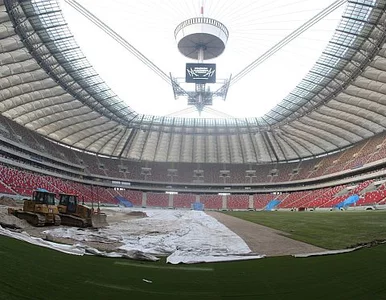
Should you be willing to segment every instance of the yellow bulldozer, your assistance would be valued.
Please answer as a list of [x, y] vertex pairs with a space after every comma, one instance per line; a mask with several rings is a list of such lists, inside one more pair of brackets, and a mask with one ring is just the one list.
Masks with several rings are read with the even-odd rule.
[[29, 223], [34, 226], [57, 225], [61, 225], [61, 218], [60, 218], [57, 206], [55, 204], [55, 194], [43, 189], [38, 189], [33, 192], [31, 199], [24, 200], [23, 209], [8, 208], [8, 213], [12, 214], [21, 219], [25, 220]]
[[61, 224], [63, 225], [79, 227], [88, 227], [99, 228], [103, 227], [108, 226], [106, 218], [106, 214], [100, 212], [99, 206], [95, 212], [93, 208], [90, 208], [83, 204], [79, 204], [78, 196], [74, 194], [59, 194], [59, 206], [58, 204], [59, 215], [61, 219]]

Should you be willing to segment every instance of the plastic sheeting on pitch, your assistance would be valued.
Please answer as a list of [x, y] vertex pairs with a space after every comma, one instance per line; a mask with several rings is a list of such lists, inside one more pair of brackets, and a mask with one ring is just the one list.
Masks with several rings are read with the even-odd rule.
[[160, 259], [152, 255], [143, 253], [139, 251], [132, 250], [127, 251], [109, 252], [100, 251], [95, 248], [86, 245], [80, 244], [70, 245], [57, 243], [30, 236], [27, 232], [17, 232], [11, 231], [0, 226], [0, 235], [5, 236], [26, 242], [35, 245], [47, 248], [68, 254], [81, 256], [86, 255], [94, 255], [106, 257], [117, 258], [126, 258], [138, 260], [153, 261], [157, 261]]
[[[124, 244], [118, 249], [126, 251], [139, 251], [146, 254], [169, 256], [166, 261], [173, 264], [184, 263], [190, 263], [253, 259], [265, 257], [262, 255], [253, 254], [248, 246], [241, 238], [215, 219], [202, 211], [184, 210], [168, 210], [140, 209], [146, 212], [148, 217], [143, 218], [126, 220], [114, 223], [110, 221], [109, 227], [98, 229], [82, 229], [71, 227], [61, 227], [45, 231], [45, 233], [55, 237], [65, 237], [73, 239], [81, 243], [85, 241], [108, 243], [114, 243], [119, 242]], [[121, 212], [130, 212], [131, 208], [116, 208], [115, 210]]]

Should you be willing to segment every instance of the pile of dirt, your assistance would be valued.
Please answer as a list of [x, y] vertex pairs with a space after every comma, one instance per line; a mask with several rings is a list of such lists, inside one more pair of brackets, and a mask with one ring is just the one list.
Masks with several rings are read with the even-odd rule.
[[128, 212], [127, 215], [130, 216], [139, 217], [143, 218], [147, 217], [147, 214], [145, 212], [141, 211], [130, 211], [132, 212]]
[[30, 226], [27, 221], [20, 219], [13, 215], [8, 214], [8, 208], [6, 207], [0, 207], [0, 226], [5, 227], [3, 228], [20, 229], [24, 229], [30, 227]]
[[136, 219], [148, 217], [146, 213], [142, 211], [124, 211], [113, 209], [105, 208], [107, 209], [103, 209], [102, 213], [106, 213], [107, 217], [107, 221], [109, 224], [119, 222], [124, 222], [132, 219]]
[[0, 199], [0, 205], [10, 206], [12, 207], [16, 207], [17, 205], [16, 200], [12, 198], [5, 196], [1, 196]]

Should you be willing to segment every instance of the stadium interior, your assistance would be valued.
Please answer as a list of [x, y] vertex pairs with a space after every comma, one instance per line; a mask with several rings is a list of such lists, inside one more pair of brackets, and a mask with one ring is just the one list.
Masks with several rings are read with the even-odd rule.
[[[117, 96], [83, 53], [66, 20], [61, 5], [65, 2], [90, 20], [94, 16], [74, 0], [0, 0], [0, 200], [15, 200], [16, 206], [34, 199], [36, 192], [70, 196], [87, 206], [87, 218], [102, 216], [111, 224], [90, 228], [60, 224], [59, 211], [49, 226], [43, 221], [34, 226], [17, 218], [17, 211], [0, 202], [0, 299], [126, 299], [129, 295], [139, 299], [298, 299], [384, 299], [385, 289], [380, 282], [385, 266], [386, 157], [386, 0], [336, 0], [299, 28], [303, 32], [310, 23], [341, 7], [343, 12], [332, 35], [316, 62], [290, 93], [260, 117], [190, 117], [141, 113]], [[169, 84], [169, 92], [187, 94], [173, 77], [166, 74], [106, 25], [94, 20], [102, 30], [128, 49]], [[180, 23], [175, 32], [175, 37], [202, 21], [202, 28], [220, 27], [221, 39], [232, 38], [232, 31], [216, 20], [204, 17], [201, 10], [201, 16]], [[262, 55], [224, 84], [221, 95], [225, 97], [231, 85], [267, 58]], [[195, 82], [197, 96], [195, 106], [199, 114], [210, 101], [202, 105], [202, 98], [210, 92]], [[25, 223], [25, 227], [4, 226], [11, 217]], [[33, 240], [30, 246], [10, 238], [18, 235], [23, 242], [26, 234]], [[201, 48], [197, 50], [200, 64], [205, 60], [205, 51]], [[250, 99], [258, 99], [258, 90], [254, 89]], [[128, 79], [127, 90], [137, 87]], [[66, 218], [83, 220], [74, 214]], [[44, 247], [35, 247], [39, 238]], [[49, 214], [56, 209], [52, 201]], [[281, 50], [275, 46], [266, 52]], [[135, 262], [133, 257], [149, 261]], [[108, 0], [101, 5], [113, 6]]]
[[240, 209], [261, 210], [274, 200], [278, 209], [321, 208], [333, 208], [355, 195], [358, 199], [344, 206], [372, 206], [386, 203], [385, 175], [386, 127], [385, 74], [385, 1], [349, 1], [335, 34], [320, 58], [311, 70], [287, 98], [262, 117], [239, 119], [199, 119], [141, 115], [122, 102], [98, 76], [76, 45], [55, 1], [1, 1], [1, 49], [0, 110], [1, 168], [0, 193], [28, 197], [37, 186], [56, 192], [69, 192], [78, 194], [87, 201], [95, 200], [116, 205], [118, 196], [130, 199], [134, 205], [152, 207], [189, 208], [196, 202], [202, 203], [206, 209]]

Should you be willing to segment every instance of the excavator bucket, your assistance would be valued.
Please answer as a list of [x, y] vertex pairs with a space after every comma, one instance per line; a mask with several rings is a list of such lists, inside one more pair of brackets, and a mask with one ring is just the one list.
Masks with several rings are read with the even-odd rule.
[[98, 228], [105, 227], [109, 225], [107, 222], [107, 218], [106, 214], [102, 213], [95, 213], [97, 214], [92, 214], [91, 219], [91, 224], [93, 228]]

